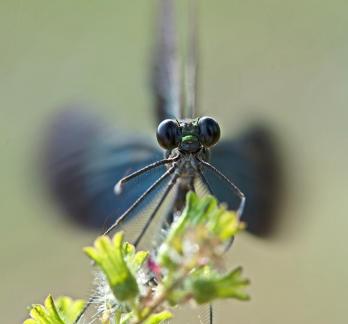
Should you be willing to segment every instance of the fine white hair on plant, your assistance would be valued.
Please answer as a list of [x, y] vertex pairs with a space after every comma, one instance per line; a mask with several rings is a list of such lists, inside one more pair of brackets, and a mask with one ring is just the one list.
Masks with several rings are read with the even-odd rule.
[[[123, 313], [127, 313], [128, 312], [126, 304], [119, 301], [115, 296], [111, 289], [107, 279], [105, 275], [102, 271], [95, 271], [94, 280], [94, 295], [95, 297], [93, 303], [95, 307], [95, 312], [93, 316], [93, 321], [100, 318], [104, 319], [108, 319], [111, 324], [112, 324], [115, 317], [115, 313], [119, 311]], [[140, 292], [140, 295], [146, 295], [149, 289], [150, 271], [145, 267], [139, 269], [136, 274], [136, 278]]]
[[96, 312], [93, 317], [98, 318], [109, 314], [109, 318], [113, 318], [115, 313], [117, 309], [122, 308], [121, 304], [118, 301], [114, 295], [103, 272], [99, 271], [95, 271], [95, 277], [94, 282], [95, 288], [94, 295], [95, 297], [93, 302], [96, 308]]

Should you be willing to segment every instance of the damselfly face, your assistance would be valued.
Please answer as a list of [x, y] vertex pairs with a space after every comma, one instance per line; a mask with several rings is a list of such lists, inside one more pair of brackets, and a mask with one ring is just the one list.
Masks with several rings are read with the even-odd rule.
[[189, 153], [194, 154], [205, 148], [208, 148], [217, 143], [220, 137], [220, 128], [218, 123], [211, 117], [204, 117], [200, 118], [180, 121], [171, 119], [167, 119], [161, 122], [158, 127], [156, 132], [158, 143], [165, 149], [169, 151], [176, 149], [181, 153]]

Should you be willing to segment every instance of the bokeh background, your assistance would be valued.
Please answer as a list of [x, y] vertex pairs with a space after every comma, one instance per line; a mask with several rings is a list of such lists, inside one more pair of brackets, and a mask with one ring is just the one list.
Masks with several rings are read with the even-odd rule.
[[[343, 0], [322, 1], [314, 0], [279, 1], [275, 0], [223, 0], [215, 1], [201, 0], [199, 4], [200, 40], [201, 44], [200, 103], [203, 112], [214, 116], [222, 122], [224, 136], [232, 136], [254, 120], [264, 120], [275, 134], [284, 166], [285, 194], [281, 202], [281, 220], [276, 237], [270, 240], [260, 240], [243, 233], [232, 250], [233, 263], [243, 265], [252, 282], [250, 290], [252, 301], [248, 303], [229, 301], [222, 304], [219, 322], [245, 324], [292, 323], [339, 324], [347, 322], [346, 303], [348, 299], [348, 219], [347, 215], [348, 105], [348, 2]], [[89, 262], [80, 249], [91, 242], [97, 233], [80, 231], [64, 221], [60, 211], [51, 204], [41, 184], [38, 159], [45, 128], [53, 114], [63, 105], [75, 102], [92, 104], [103, 118], [154, 138], [154, 127], [151, 115], [151, 100], [147, 83], [148, 61], [153, 33], [156, 1], [86, 1], [0, 0], [0, 132], [0, 180], [1, 213], [0, 228], [0, 299], [2, 323], [19, 323], [26, 317], [26, 305], [42, 301], [49, 291], [55, 296], [66, 294], [76, 297], [85, 297], [90, 288], [91, 275]], [[185, 1], [178, 1], [179, 29], [183, 37], [187, 10]]]

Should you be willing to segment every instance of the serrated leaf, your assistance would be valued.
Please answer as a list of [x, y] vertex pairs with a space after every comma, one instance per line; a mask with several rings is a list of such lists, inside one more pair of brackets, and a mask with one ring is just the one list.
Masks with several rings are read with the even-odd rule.
[[144, 251], [140, 251], [136, 253], [134, 257], [133, 262], [134, 265], [137, 270], [142, 266], [148, 257], [149, 256], [149, 252]]
[[75, 320], [82, 310], [85, 304], [84, 300], [78, 300], [74, 301], [70, 298], [66, 297], [59, 297], [55, 303], [51, 295], [50, 295], [44, 300], [44, 305], [36, 304], [32, 306], [30, 313], [31, 319], [27, 319], [23, 324], [72, 324]]
[[210, 276], [208, 275], [202, 275], [200, 274], [192, 278], [191, 286], [193, 297], [199, 305], [200, 304], [207, 303], [212, 301], [215, 299], [221, 299], [232, 298], [242, 300], [249, 300], [250, 298], [248, 294], [244, 290], [249, 284], [249, 280], [242, 277], [241, 274], [242, 270], [240, 267], [223, 276], [218, 276], [214, 274]]
[[225, 241], [231, 239], [241, 228], [241, 226], [237, 216], [236, 212], [232, 211], [228, 211], [223, 207], [219, 207], [221, 208], [215, 210], [213, 215], [211, 215], [210, 220], [207, 225], [207, 226], [220, 240]]
[[77, 300], [74, 300], [69, 297], [64, 296], [56, 299], [55, 304], [58, 311], [65, 323], [74, 323], [76, 319], [82, 311], [84, 308], [86, 303], [85, 301], [81, 299]]
[[135, 278], [126, 261], [126, 257], [125, 253], [133, 253], [133, 249], [129, 247], [124, 247], [123, 242], [123, 232], [115, 233], [113, 240], [111, 241], [109, 237], [105, 236], [98, 237], [95, 242], [94, 247], [88, 247], [84, 249], [85, 253], [99, 266], [105, 275], [112, 290], [116, 298], [120, 301], [130, 300], [136, 297], [139, 293], [139, 289]]

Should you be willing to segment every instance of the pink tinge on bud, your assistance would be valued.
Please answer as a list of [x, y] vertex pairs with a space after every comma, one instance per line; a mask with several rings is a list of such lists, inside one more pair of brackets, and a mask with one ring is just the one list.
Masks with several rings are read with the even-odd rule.
[[147, 261], [147, 265], [150, 271], [158, 278], [161, 276], [161, 270], [160, 266], [156, 263], [152, 257], [149, 257]]
[[210, 260], [208, 257], [203, 257], [198, 260], [198, 264], [199, 266], [203, 266], [208, 264]]

